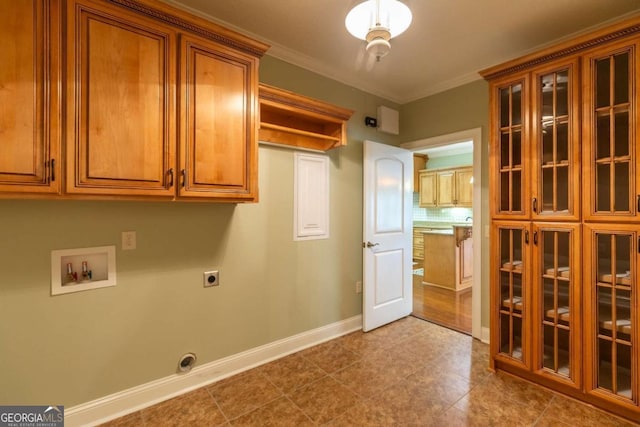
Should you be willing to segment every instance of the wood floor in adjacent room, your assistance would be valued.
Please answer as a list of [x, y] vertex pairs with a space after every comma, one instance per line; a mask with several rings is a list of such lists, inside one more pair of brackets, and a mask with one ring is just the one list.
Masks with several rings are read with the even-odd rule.
[[471, 288], [463, 291], [457, 292], [430, 285], [425, 285], [422, 283], [423, 275], [413, 274], [413, 311], [411, 315], [463, 333], [470, 335], [472, 330], [472, 320], [471, 316], [472, 304], [472, 293]]

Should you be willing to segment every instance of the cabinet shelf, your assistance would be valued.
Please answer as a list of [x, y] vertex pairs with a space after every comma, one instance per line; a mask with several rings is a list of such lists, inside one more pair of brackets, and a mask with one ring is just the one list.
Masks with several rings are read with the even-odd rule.
[[259, 141], [263, 143], [274, 144], [315, 151], [326, 151], [333, 148], [346, 145], [347, 141], [346, 130], [346, 123], [352, 115], [353, 111], [264, 84], [259, 84], [260, 122]]

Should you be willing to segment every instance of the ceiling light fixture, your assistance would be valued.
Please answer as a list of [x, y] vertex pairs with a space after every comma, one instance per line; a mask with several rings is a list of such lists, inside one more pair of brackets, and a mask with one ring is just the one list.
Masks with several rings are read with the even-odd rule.
[[409, 8], [404, 4], [397, 0], [367, 0], [355, 6], [347, 15], [345, 19], [345, 25], [348, 31], [355, 37], [367, 41], [366, 51], [375, 56], [377, 61], [384, 56], [389, 53], [391, 47], [390, 43], [390, 39], [404, 32], [409, 26], [412, 20], [412, 14]]

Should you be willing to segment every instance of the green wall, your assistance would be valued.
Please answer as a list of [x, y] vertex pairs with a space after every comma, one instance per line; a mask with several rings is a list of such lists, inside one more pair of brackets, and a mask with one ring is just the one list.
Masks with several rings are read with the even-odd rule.
[[483, 80], [478, 80], [468, 84], [422, 99], [402, 105], [400, 110], [401, 124], [401, 135], [403, 142], [409, 142], [457, 132], [475, 128], [482, 128], [481, 163], [481, 193], [483, 222], [481, 226], [483, 231], [482, 236], [482, 314], [481, 319], [483, 327], [489, 328], [489, 243], [484, 231], [489, 226], [488, 187], [488, 181], [489, 95], [488, 84]]
[[[176, 373], [179, 356], [195, 351], [201, 364], [357, 315], [362, 311], [361, 294], [355, 294], [355, 282], [362, 279], [362, 140], [368, 138], [395, 145], [399, 138], [381, 134], [364, 126], [364, 116], [374, 114], [379, 103], [398, 108], [394, 104], [266, 56], [260, 67], [262, 81], [356, 110], [348, 126], [348, 146], [330, 151], [331, 204], [330, 239], [293, 242], [293, 150], [262, 145], [259, 151], [260, 203], [232, 205], [228, 204], [112, 201], [0, 200], [0, 384], [0, 404], [33, 404], [54, 403], [72, 406]], [[99, 246], [117, 245], [117, 287], [50, 297], [50, 250]], [[203, 289], [202, 272], [213, 268], [220, 269], [221, 287]], [[130, 230], [137, 231], [137, 250], [120, 251], [120, 232]]]
[[[235, 205], [198, 203], [26, 200], [0, 200], [0, 379], [0, 404], [33, 404], [54, 403], [72, 406], [174, 374], [181, 354], [194, 351], [202, 364], [362, 313], [361, 295], [355, 293], [355, 282], [362, 279], [362, 140], [368, 139], [391, 144], [482, 126], [486, 141], [487, 107], [486, 88], [482, 82], [401, 106], [267, 56], [261, 61], [260, 81], [356, 110], [348, 125], [348, 146], [330, 151], [331, 237], [325, 240], [293, 241], [293, 150], [262, 145], [259, 151], [260, 203]], [[117, 245], [117, 287], [50, 297], [50, 252], [55, 249], [87, 247]], [[386, 135], [364, 126], [364, 116], [375, 115], [378, 104], [401, 110], [401, 136]], [[213, 268], [220, 269], [221, 287], [203, 289], [202, 272]], [[120, 232], [137, 231], [137, 250], [120, 251]], [[483, 180], [486, 184], [486, 149], [483, 145]]]
[[439, 157], [429, 158], [426, 165], [426, 169], [446, 168], [451, 167], [468, 166], [473, 164], [473, 153], [464, 153], [462, 154], [458, 154]]

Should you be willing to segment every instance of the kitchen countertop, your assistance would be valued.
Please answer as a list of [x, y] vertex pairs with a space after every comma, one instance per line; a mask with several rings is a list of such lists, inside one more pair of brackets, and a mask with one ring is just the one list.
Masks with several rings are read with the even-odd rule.
[[424, 234], [436, 234], [449, 235], [453, 235], [454, 233], [453, 228], [449, 228], [447, 229], [429, 230], [421, 232]]

